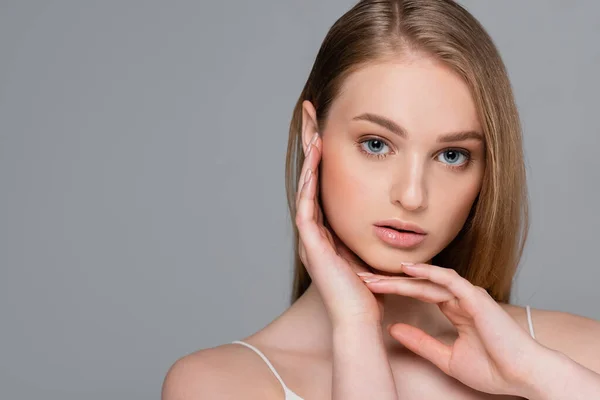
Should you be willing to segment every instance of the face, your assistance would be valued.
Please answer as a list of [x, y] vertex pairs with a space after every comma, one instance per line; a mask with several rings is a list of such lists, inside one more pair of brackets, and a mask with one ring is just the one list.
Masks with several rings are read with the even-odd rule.
[[463, 226], [480, 190], [485, 164], [484, 139], [473, 100], [465, 83], [447, 67], [427, 57], [405, 61], [373, 64], [355, 72], [346, 79], [339, 96], [332, 104], [322, 135], [323, 143], [320, 176], [321, 199], [324, 213], [333, 231], [346, 246], [373, 268], [382, 272], [400, 272], [400, 262], [428, 262], [454, 239]]

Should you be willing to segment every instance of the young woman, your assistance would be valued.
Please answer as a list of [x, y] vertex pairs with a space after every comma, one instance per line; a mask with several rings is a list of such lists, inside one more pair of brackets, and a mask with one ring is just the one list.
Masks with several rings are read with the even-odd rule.
[[600, 322], [574, 315], [509, 305], [511, 286], [527, 233], [527, 200], [520, 124], [506, 70], [495, 46], [480, 24], [462, 7], [450, 0], [365, 0], [358, 3], [333, 25], [322, 45], [292, 116], [287, 159], [287, 189], [291, 215], [298, 229], [292, 306], [265, 328], [240, 341], [197, 352], [178, 360], [168, 373], [163, 386], [163, 400], [201, 399], [489, 399], [493, 398], [580, 399], [600, 398]]

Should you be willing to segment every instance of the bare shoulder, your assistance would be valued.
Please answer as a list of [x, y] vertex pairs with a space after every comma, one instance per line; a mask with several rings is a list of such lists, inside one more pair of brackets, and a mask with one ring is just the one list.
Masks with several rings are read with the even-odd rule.
[[281, 399], [283, 392], [276, 379], [261, 359], [249, 349], [237, 344], [226, 344], [220, 346], [201, 350], [185, 356], [176, 361], [169, 369], [164, 380], [162, 388], [162, 400], [192, 400], [209, 398], [216, 399]]
[[[531, 317], [536, 339], [540, 344], [551, 349], [561, 352], [580, 364], [600, 374], [600, 321], [583, 316], [566, 312], [531, 308]], [[503, 304], [503, 308], [521, 325], [528, 329], [526, 311], [524, 307]]]
[[558, 311], [532, 309], [532, 319], [535, 327], [536, 339], [545, 346], [565, 354], [575, 361], [589, 369], [590, 369], [600, 374], [600, 322], [591, 318], [570, 313]]

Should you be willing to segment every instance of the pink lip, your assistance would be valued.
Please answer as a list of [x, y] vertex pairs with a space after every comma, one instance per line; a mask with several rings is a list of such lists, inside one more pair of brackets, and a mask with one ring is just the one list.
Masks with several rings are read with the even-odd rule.
[[376, 235], [384, 242], [394, 247], [401, 249], [409, 249], [417, 246], [423, 242], [426, 238], [426, 234], [415, 233], [411, 232], [399, 232], [393, 229], [379, 226], [375, 226], [374, 229]]
[[390, 219], [388, 220], [378, 221], [374, 226], [381, 227], [390, 227], [394, 228], [398, 230], [402, 230], [411, 231], [415, 233], [423, 235], [427, 233], [420, 227], [418, 225], [407, 222], [405, 222], [395, 219]]

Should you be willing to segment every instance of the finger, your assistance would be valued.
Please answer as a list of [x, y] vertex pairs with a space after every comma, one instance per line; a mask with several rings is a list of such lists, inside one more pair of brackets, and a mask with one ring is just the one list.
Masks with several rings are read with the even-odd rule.
[[296, 194], [296, 207], [299, 197], [300, 193], [304, 184], [306, 176], [306, 172], [309, 168], [316, 169], [311, 167], [311, 153], [312, 153], [311, 149], [317, 140], [319, 135], [316, 131], [308, 145], [304, 150], [305, 157], [303, 163], [301, 172], [299, 177], [298, 186]]
[[309, 151], [307, 152], [303, 161], [303, 163], [299, 178], [298, 179], [297, 189], [296, 196], [296, 208], [297, 208], [300, 196], [300, 194], [305, 183], [306, 175], [307, 170], [309, 169], [310, 147], [309, 146]]
[[[314, 176], [318, 171], [318, 164], [320, 157], [319, 151], [317, 147], [311, 142], [309, 146], [308, 152], [303, 164], [303, 168], [299, 182], [299, 189], [297, 193], [296, 202], [296, 207], [298, 206], [298, 202], [300, 193], [306, 181], [306, 175], [309, 168]], [[316, 180], [317, 185], [319, 180]]]
[[363, 277], [363, 280], [370, 290], [375, 293], [386, 293], [412, 297], [425, 302], [432, 303], [437, 303], [446, 302], [456, 298], [448, 289], [425, 279], [395, 277], [397, 278], [389, 278], [381, 279], [377, 281], [373, 281], [374, 277]]
[[318, 224], [321, 225], [323, 224], [323, 214], [320, 206], [319, 193], [320, 189], [319, 178], [319, 164], [321, 159], [322, 151], [322, 140], [318, 134], [311, 140], [309, 144], [310, 150], [310, 154], [307, 158], [305, 162], [307, 167], [311, 169], [314, 176], [315, 183], [316, 187], [315, 190], [314, 203], [315, 201], [314, 210], [314, 217]]
[[441, 267], [428, 264], [420, 264], [410, 265], [402, 264], [402, 271], [411, 276], [425, 278], [448, 289], [454, 296], [472, 306], [474, 306], [477, 298], [480, 293], [475, 288], [468, 280], [460, 276], [454, 269]]
[[452, 353], [452, 348], [442, 343], [418, 328], [406, 324], [398, 323], [392, 325], [389, 329], [390, 335], [416, 354], [430, 361], [445, 373], [450, 376], [449, 366]]
[[315, 211], [315, 217], [319, 225], [323, 225], [323, 213], [321, 208], [320, 197], [320, 172], [319, 165], [321, 157], [321, 153], [320, 149], [315, 152], [315, 158], [319, 158], [316, 161], [314, 171], [315, 176], [314, 176], [316, 188], [315, 189], [314, 203]]
[[320, 170], [319, 165], [321, 161], [322, 153], [323, 140], [319, 135], [314, 141], [314, 146], [318, 151], [314, 151], [314, 159], [311, 159], [311, 164], [310, 164], [314, 174], [314, 178], [316, 182], [315, 197], [314, 195], [316, 220], [319, 225], [323, 225], [324, 220], [320, 200]]
[[[419, 264], [416, 269], [403, 264], [402, 269], [408, 274], [415, 277], [422, 277], [446, 287], [458, 300], [458, 306], [472, 318], [473, 323], [486, 347], [491, 352], [499, 356], [504, 352], [504, 346], [520, 341], [497, 341], [496, 337], [503, 336], [521, 335], [526, 334], [519, 329], [515, 329], [516, 323], [512, 317], [500, 307], [494, 299], [482, 288], [473, 285], [467, 280], [461, 277], [453, 270], [426, 264]], [[450, 315], [444, 314], [451, 319]]]
[[317, 132], [309, 144], [308, 155], [304, 163], [306, 171], [304, 174], [303, 186], [308, 183], [305, 179], [310, 169], [312, 177], [310, 179], [314, 188], [306, 188], [311, 191], [309, 196], [313, 202], [312, 213], [312, 219], [318, 222], [319, 216], [319, 205], [317, 199], [318, 175], [318, 166], [320, 158], [320, 147], [319, 149], [320, 139]]
[[324, 219], [321, 205], [319, 196], [318, 195], [319, 192], [317, 190], [317, 195], [315, 199], [315, 207], [317, 214], [317, 221], [319, 225], [324, 225]]
[[313, 251], [324, 251], [322, 240], [318, 227], [314, 218], [314, 208], [315, 180], [311, 169], [309, 168], [306, 174], [306, 178], [304, 184], [300, 193], [296, 215], [296, 223], [299, 233], [307, 254], [309, 254]]

